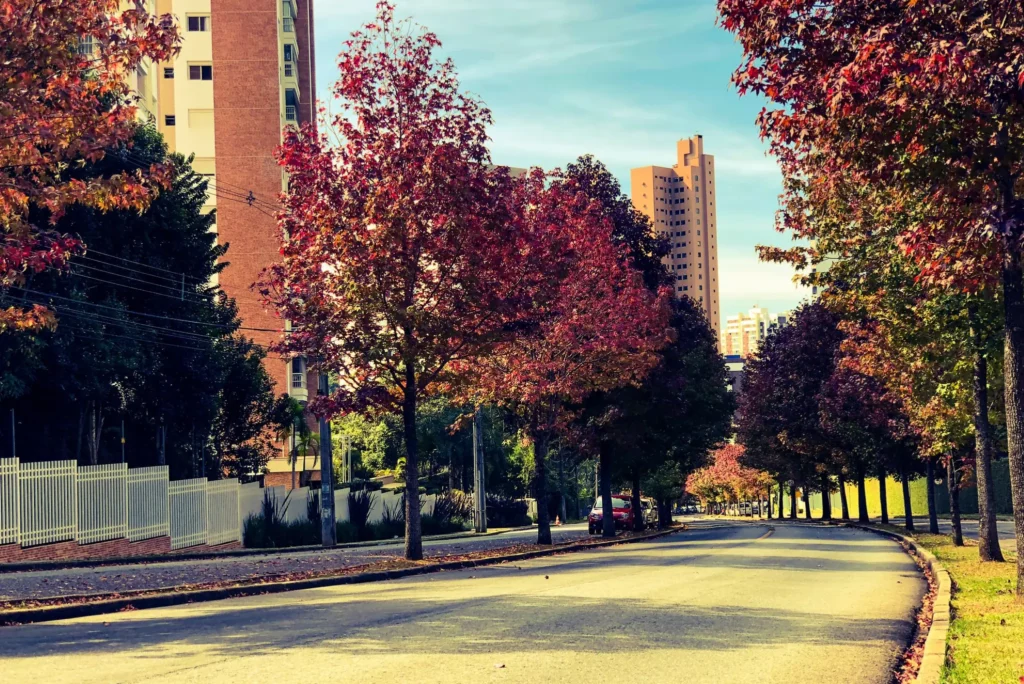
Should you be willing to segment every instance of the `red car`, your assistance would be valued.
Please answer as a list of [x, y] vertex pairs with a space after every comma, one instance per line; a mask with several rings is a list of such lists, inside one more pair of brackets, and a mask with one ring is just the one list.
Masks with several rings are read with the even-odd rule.
[[[632, 529], [634, 522], [634, 513], [632, 509], [631, 500], [628, 495], [612, 495], [613, 515], [616, 529]], [[603, 528], [603, 502], [602, 497], [598, 497], [588, 517], [588, 526], [590, 535], [600, 533]]]

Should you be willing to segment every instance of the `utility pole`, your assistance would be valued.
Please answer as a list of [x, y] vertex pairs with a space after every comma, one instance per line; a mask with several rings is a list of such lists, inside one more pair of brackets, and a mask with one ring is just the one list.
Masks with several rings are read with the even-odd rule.
[[124, 463], [125, 461], [125, 422], [123, 417], [121, 423], [121, 462]]
[[487, 532], [486, 513], [485, 470], [483, 453], [482, 416], [479, 406], [477, 407], [474, 415], [473, 424], [474, 499], [474, 509], [475, 529], [477, 533]]
[[[328, 548], [336, 546], [336, 521], [335, 516], [330, 426], [326, 417], [320, 417], [319, 421], [320, 441], [321, 489], [322, 546]], [[329, 393], [328, 376], [322, 368], [319, 375], [319, 394], [326, 397]]]

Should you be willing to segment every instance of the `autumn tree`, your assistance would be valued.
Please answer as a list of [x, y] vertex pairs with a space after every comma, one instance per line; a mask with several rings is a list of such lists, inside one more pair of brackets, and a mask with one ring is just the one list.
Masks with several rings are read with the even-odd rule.
[[[904, 0], [832, 0], [821, 2], [719, 0], [722, 25], [739, 36], [745, 56], [734, 78], [741, 91], [765, 95], [774, 105], [762, 112], [759, 122], [788, 180], [814, 183], [811, 189], [827, 193], [835, 179], [851, 179], [857, 184], [881, 186], [924, 202], [924, 211], [899, 234], [899, 246], [920, 265], [923, 277], [970, 286], [982, 260], [998, 270], [1003, 297], [1005, 329], [1005, 387], [1009, 461], [1016, 527], [1018, 595], [1024, 595], [1024, 472], [1024, 200], [1020, 195], [1024, 162], [1024, 16], [1017, 3], [992, 0], [953, 0], [946, 2], [908, 2]], [[788, 184], [780, 220], [783, 228], [811, 238], [799, 207], [808, 185]]]
[[837, 317], [818, 303], [802, 305], [794, 314], [791, 324], [768, 336], [759, 351], [746, 365], [743, 391], [740, 396], [737, 414], [737, 441], [746, 447], [745, 462], [749, 466], [772, 473], [779, 481], [792, 480], [791, 495], [794, 501], [791, 515], [795, 516], [795, 491], [797, 484], [803, 488], [806, 512], [809, 518], [808, 490], [813, 488], [830, 489], [829, 459], [832, 446], [819, 420], [819, 395], [833, 373], [842, 336], [837, 327]]
[[[137, 120], [137, 109], [130, 85], [139, 66], [170, 58], [177, 50], [178, 33], [170, 16], [154, 17], [132, 4], [125, 10], [119, 0], [3, 0], [0, 4], [0, 289], [23, 283], [28, 274], [63, 265], [80, 244], [75, 237], [53, 229], [67, 207], [78, 204], [103, 210], [144, 208], [168, 174], [160, 165], [97, 176], [84, 169], [88, 163], [98, 161], [112, 150], [130, 147]], [[52, 323], [52, 313], [42, 306], [10, 306], [0, 311], [0, 332]], [[45, 209], [40, 221], [29, 218], [32, 207]]]
[[326, 124], [341, 143], [336, 145], [312, 127], [288, 131], [279, 156], [291, 179], [282, 214], [282, 262], [268, 270], [261, 291], [293, 328], [280, 349], [312, 358], [320, 369], [337, 377], [337, 389], [314, 404], [314, 411], [329, 416], [353, 412], [401, 413], [404, 431], [406, 500], [406, 557], [421, 559], [418, 437], [416, 429], [417, 404], [440, 382], [449, 381], [453, 362], [475, 360], [516, 329], [542, 283], [549, 279], [539, 247], [516, 219], [508, 170], [490, 166], [486, 142], [490, 113], [479, 101], [461, 92], [452, 62], [434, 56], [440, 42], [434, 34], [395, 21], [391, 4], [381, 1], [375, 22], [352, 34], [339, 58], [340, 77], [333, 89], [342, 111]]
[[[642, 382], [659, 360], [658, 352], [668, 340], [668, 289], [655, 293], [644, 286], [641, 273], [632, 267], [623, 250], [613, 239], [612, 224], [600, 203], [593, 201], [572, 181], [536, 170], [516, 183], [521, 215], [518, 220], [544, 236], [546, 272], [556, 278], [553, 288], [535, 301], [530, 312], [531, 323], [495, 349], [493, 353], [465, 369], [472, 395], [508, 408], [518, 414], [534, 449], [534, 492], [538, 505], [538, 544], [551, 544], [547, 506], [546, 473], [548, 451], [553, 435], [567, 428], [576, 409], [590, 395]], [[610, 505], [610, 485], [605, 477], [602, 482], [602, 495]]]
[[[674, 467], [684, 476], [704, 464], [711, 450], [725, 441], [731, 434], [735, 400], [727, 385], [727, 375], [716, 337], [699, 304], [689, 297], [673, 299], [669, 322], [672, 340], [661, 350], [658, 365], [641, 383], [594, 395], [585, 402], [579, 421], [595, 442], [603, 468], [610, 478], [613, 472], [623, 481], [629, 482], [636, 507], [640, 502], [641, 484], [649, 475], [660, 471], [671, 476]], [[663, 510], [668, 508], [663, 495], [659, 502]]]

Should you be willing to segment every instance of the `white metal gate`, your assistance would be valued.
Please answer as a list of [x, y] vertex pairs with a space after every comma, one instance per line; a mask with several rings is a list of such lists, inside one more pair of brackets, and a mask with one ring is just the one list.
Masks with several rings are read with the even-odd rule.
[[18, 473], [20, 504], [20, 542], [23, 547], [75, 539], [77, 524], [77, 512], [76, 461], [70, 460], [33, 463], [20, 463]]
[[18, 543], [20, 535], [20, 522], [18, 474], [19, 461], [15, 458], [0, 459], [0, 544], [11, 544]]
[[169, 483], [171, 549], [176, 549], [205, 544], [207, 537], [207, 481], [204, 477], [186, 480], [174, 481]]
[[168, 494], [169, 478], [169, 466], [153, 466], [128, 470], [128, 539], [133, 542], [163, 536], [170, 535]]
[[78, 527], [77, 540], [79, 544], [84, 544], [107, 540], [126, 538], [128, 529], [128, 507], [127, 464], [122, 463], [79, 467], [77, 471], [78, 517]]
[[236, 478], [209, 482], [207, 486], [207, 507], [208, 511], [207, 530], [207, 544], [212, 545], [240, 540], [239, 509], [239, 484]]

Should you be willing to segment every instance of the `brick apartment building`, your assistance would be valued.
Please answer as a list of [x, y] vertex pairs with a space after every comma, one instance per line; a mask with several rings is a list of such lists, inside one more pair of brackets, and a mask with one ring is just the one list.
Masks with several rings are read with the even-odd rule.
[[[286, 176], [273, 157], [286, 126], [315, 121], [315, 88], [313, 0], [155, 0], [156, 13], [175, 15], [182, 34], [181, 53], [172, 61], [158, 64], [145, 85], [156, 90], [145, 101], [171, 151], [195, 155], [193, 167], [210, 180], [209, 210], [216, 209], [218, 241], [230, 245], [218, 285], [236, 301], [245, 327], [281, 331], [283, 322], [261, 304], [251, 286], [279, 253], [278, 231], [274, 215], [278, 196], [286, 187]], [[270, 354], [264, 363], [279, 394], [286, 391], [304, 403], [316, 392], [303, 358], [288, 360]], [[282, 456], [269, 463], [271, 484], [290, 484], [290, 464], [284, 444]], [[278, 339], [281, 333], [248, 331], [256, 343], [266, 346]]]

